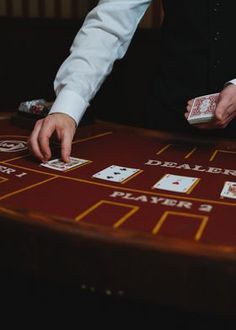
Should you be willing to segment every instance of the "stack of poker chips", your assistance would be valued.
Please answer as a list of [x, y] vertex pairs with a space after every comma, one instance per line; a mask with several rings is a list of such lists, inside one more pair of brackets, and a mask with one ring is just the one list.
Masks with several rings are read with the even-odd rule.
[[42, 118], [46, 116], [50, 110], [53, 103], [54, 102], [49, 102], [44, 99], [37, 99], [33, 100], [27, 101], [20, 103], [20, 104], [18, 108], [18, 114], [24, 115], [28, 115], [32, 117]]
[[11, 117], [11, 122], [16, 126], [27, 129], [32, 130], [37, 120], [46, 117], [50, 110], [53, 103], [54, 102], [49, 102], [42, 98], [40, 99], [36, 99], [23, 102], [21, 102], [17, 109], [17, 113], [16, 111]]

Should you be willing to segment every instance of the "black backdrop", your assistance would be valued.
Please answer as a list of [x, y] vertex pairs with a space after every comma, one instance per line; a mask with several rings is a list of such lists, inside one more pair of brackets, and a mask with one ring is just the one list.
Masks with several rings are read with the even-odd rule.
[[[56, 73], [60, 65], [68, 55], [71, 44], [82, 22], [74, 20], [35, 18], [0, 18], [1, 58], [1, 64], [0, 87], [1, 91], [0, 106], [0, 111], [16, 111], [20, 102], [27, 100], [43, 97], [50, 101], [54, 99], [53, 82]], [[107, 79], [100, 90], [92, 101], [86, 115], [94, 115], [102, 119], [135, 125], [142, 126], [142, 120], [147, 99], [147, 93], [152, 80], [153, 66], [158, 60], [158, 31], [154, 29], [138, 29], [124, 59], [116, 62], [112, 73]]]

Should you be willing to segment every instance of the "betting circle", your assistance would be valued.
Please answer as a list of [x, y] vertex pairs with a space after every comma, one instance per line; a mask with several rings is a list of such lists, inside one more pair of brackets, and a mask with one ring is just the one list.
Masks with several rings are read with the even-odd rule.
[[10, 153], [13, 152], [17, 152], [25, 150], [29, 147], [27, 147], [27, 142], [23, 141], [15, 140], [0, 140], [0, 152]]

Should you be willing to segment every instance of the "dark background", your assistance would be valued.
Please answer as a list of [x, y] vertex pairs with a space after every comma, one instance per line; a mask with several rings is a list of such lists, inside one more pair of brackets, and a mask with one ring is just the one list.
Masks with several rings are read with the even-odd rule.
[[[1, 62], [0, 90], [1, 88], [0, 111], [17, 111], [20, 102], [33, 99], [44, 98], [50, 101], [55, 99], [53, 83], [58, 68], [69, 54], [69, 50], [75, 36], [83, 21], [76, 20], [37, 18], [0, 18]], [[151, 83], [153, 72], [153, 65], [158, 59], [158, 44], [159, 34], [157, 29], [144, 29], [138, 28], [127, 53], [123, 59], [115, 63], [113, 71], [107, 79], [87, 110], [86, 116], [95, 116], [102, 119], [141, 126], [149, 87]]]

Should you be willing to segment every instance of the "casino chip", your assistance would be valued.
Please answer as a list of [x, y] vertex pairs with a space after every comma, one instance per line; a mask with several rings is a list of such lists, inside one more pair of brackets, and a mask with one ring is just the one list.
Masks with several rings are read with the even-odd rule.
[[21, 102], [18, 108], [16, 113], [11, 117], [11, 121], [13, 125], [31, 130], [32, 130], [34, 126], [36, 121], [39, 119], [46, 117], [50, 110], [52, 106], [53, 102], [49, 102], [42, 98], [40, 99], [36, 99], [23, 102]]
[[53, 103], [54, 102], [49, 102], [44, 99], [37, 99], [33, 100], [27, 101], [20, 103], [18, 110], [19, 113], [24, 113], [34, 115], [38, 117], [45, 117], [48, 113], [50, 110]]

